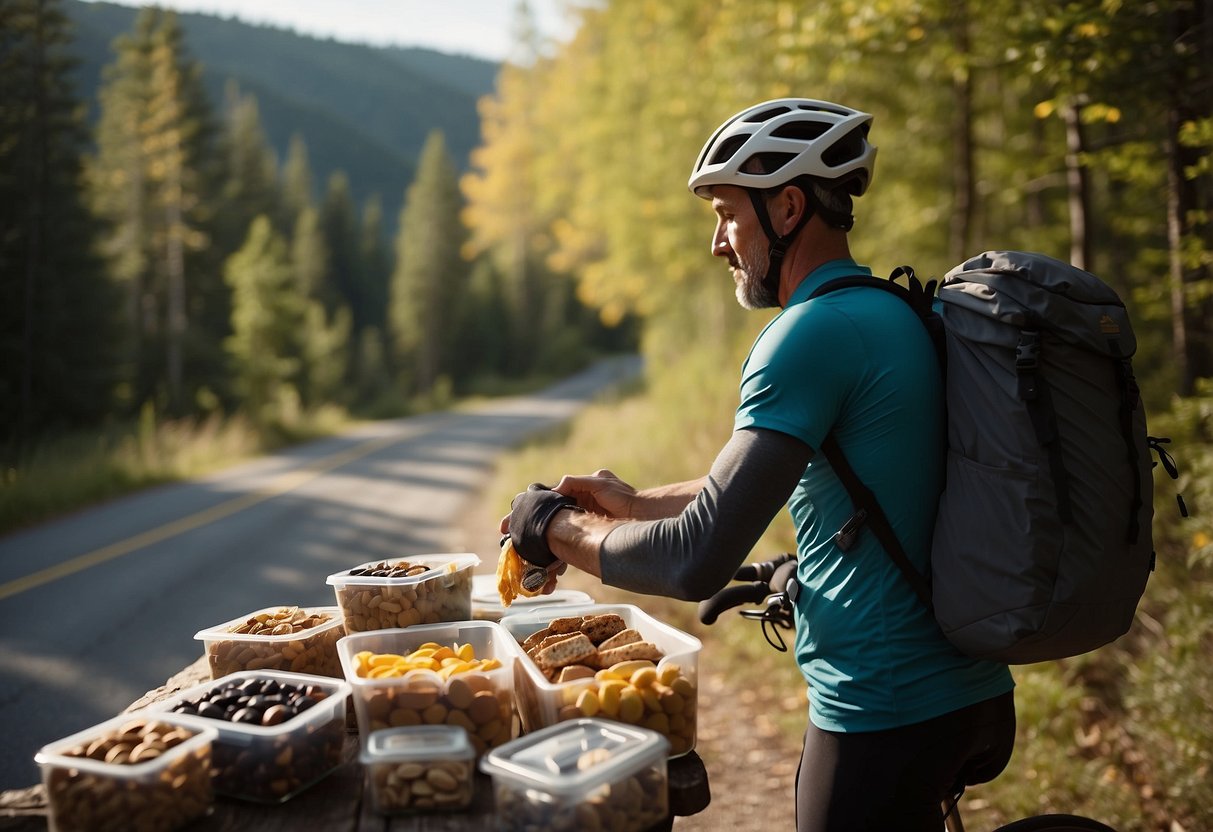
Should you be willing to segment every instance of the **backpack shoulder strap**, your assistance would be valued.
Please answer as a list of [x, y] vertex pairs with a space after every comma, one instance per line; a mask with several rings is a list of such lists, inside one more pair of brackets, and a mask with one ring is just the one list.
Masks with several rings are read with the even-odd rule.
[[[856, 512], [834, 536], [834, 542], [843, 551], [850, 550], [863, 524], [869, 526], [894, 564], [907, 580], [918, 597], [929, 609], [933, 608], [931, 588], [927, 579], [914, 567], [897, 537], [895, 531], [872, 491], [859, 479], [831, 431], [823, 441], [821, 450], [850, 497]], [[942, 368], [945, 355], [943, 325], [932, 304], [937, 282], [933, 280], [923, 285], [909, 265], [896, 268], [887, 280], [868, 275], [847, 276], [825, 282], [810, 294], [810, 300], [843, 289], [859, 287], [880, 289], [901, 298], [918, 316], [931, 337]], [[901, 276], [907, 277], [907, 287], [894, 281]]]
[[[910, 265], [896, 267], [886, 280], [870, 275], [853, 275], [827, 281], [815, 289], [810, 295], [809, 300], [843, 289], [861, 287], [880, 289], [901, 299], [916, 313], [931, 338], [941, 367], [946, 365], [946, 349], [942, 319], [934, 309], [933, 300], [939, 282], [933, 279], [923, 283]], [[907, 278], [905, 287], [895, 281], [902, 277]]]
[[929, 609], [933, 608], [931, 588], [929, 582], [914, 566], [900, 543], [891, 524], [872, 491], [865, 486], [854, 471], [831, 431], [822, 443], [822, 451], [847, 491], [856, 512], [833, 537], [840, 550], [847, 551], [852, 545], [861, 527], [866, 523], [875, 535], [894, 564], [907, 580], [919, 598]]

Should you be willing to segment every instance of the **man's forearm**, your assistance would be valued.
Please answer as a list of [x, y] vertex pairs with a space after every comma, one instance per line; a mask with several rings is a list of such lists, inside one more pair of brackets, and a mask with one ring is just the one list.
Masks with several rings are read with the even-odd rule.
[[602, 541], [615, 526], [627, 521], [615, 520], [591, 513], [562, 510], [554, 516], [547, 529], [547, 542], [553, 553], [559, 560], [597, 577], [601, 577], [600, 552]]
[[560, 511], [555, 514], [547, 528], [546, 538], [551, 551], [560, 560], [580, 570], [601, 578], [600, 553], [602, 542], [611, 531], [623, 523], [636, 520], [652, 520], [676, 517], [693, 501], [703, 488], [707, 477], [694, 480], [660, 486], [637, 492], [631, 504], [628, 518], [614, 519], [590, 512]]
[[812, 454], [811, 448], [793, 437], [772, 431], [738, 430], [717, 458], [708, 477], [634, 493], [639, 498], [626, 508], [627, 519], [614, 519], [589, 511], [559, 510], [547, 527], [546, 540], [556, 558], [602, 579], [604, 583], [637, 592], [694, 600], [706, 597], [726, 583], [799, 481]]
[[681, 513], [697, 496], [705, 484], [706, 477], [701, 477], [693, 480], [649, 488], [637, 492], [633, 508], [632, 519], [647, 520], [674, 517]]

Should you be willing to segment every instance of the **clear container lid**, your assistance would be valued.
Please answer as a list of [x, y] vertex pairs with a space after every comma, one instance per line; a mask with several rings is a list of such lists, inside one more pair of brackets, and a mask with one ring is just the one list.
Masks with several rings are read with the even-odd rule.
[[275, 607], [268, 607], [197, 632], [194, 637], [198, 640], [265, 641], [275, 642], [280, 641], [290, 642], [310, 637], [326, 630], [343, 626], [343, 616], [340, 607], [335, 606], [313, 607], [299, 607], [301, 611], [311, 614], [325, 614], [329, 616], [328, 620], [311, 628], [277, 636], [267, 633], [251, 634], [230, 632], [231, 628], [237, 627], [243, 624], [250, 618], [262, 613], [271, 614], [290, 605], [284, 605]]
[[455, 725], [424, 725], [399, 727], [379, 730], [372, 732], [360, 753], [360, 762], [366, 765], [380, 763], [415, 761], [425, 763], [444, 760], [471, 760], [476, 756], [465, 729]]
[[557, 589], [549, 595], [538, 595], [533, 597], [519, 596], [508, 608], [502, 605], [497, 588], [496, 575], [484, 574], [473, 575], [472, 590], [472, 602], [474, 617], [476, 613], [498, 619], [506, 615], [517, 614], [552, 605], [577, 605], [594, 604], [594, 599], [585, 592], [568, 589]]
[[[421, 583], [446, 575], [452, 575], [463, 570], [480, 564], [480, 559], [477, 555], [469, 553], [434, 554], [372, 560], [330, 575], [326, 579], [327, 585], [342, 586], [349, 584], [404, 586]], [[426, 571], [411, 576], [395, 577], [380, 577], [350, 574], [352, 570], [374, 566], [380, 563], [398, 563], [407, 562], [412, 565], [422, 565], [428, 567]]]
[[664, 736], [648, 729], [595, 718], [583, 718], [558, 723], [519, 738], [490, 751], [481, 760], [480, 767], [483, 772], [510, 781], [523, 788], [535, 788], [554, 795], [575, 796], [589, 792], [602, 784], [616, 782], [649, 765], [664, 763], [670, 745]]

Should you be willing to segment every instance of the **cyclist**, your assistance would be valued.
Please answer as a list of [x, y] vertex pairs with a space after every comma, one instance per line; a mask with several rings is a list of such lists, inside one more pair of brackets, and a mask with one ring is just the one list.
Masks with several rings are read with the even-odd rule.
[[523, 558], [549, 569], [549, 588], [567, 563], [624, 590], [700, 600], [723, 587], [785, 502], [797, 529], [796, 658], [809, 687], [809, 721], [796, 786], [797, 830], [854, 829], [938, 830], [942, 824], [940, 803], [960, 781], [983, 782], [1000, 773], [1011, 755], [1015, 728], [1012, 678], [1006, 665], [966, 658], [946, 641], [928, 610], [867, 529], [844, 552], [834, 536], [855, 513], [847, 493], [818, 449], [832, 432], [861, 481], [873, 490], [915, 566], [925, 575], [935, 510], [943, 475], [943, 395], [938, 364], [924, 327], [904, 302], [882, 291], [842, 290], [810, 300], [811, 291], [832, 278], [871, 273], [851, 258], [852, 199], [868, 190], [876, 151], [867, 139], [872, 116], [844, 106], [810, 99], [781, 99], [759, 103], [732, 116], [708, 139], [693, 168], [688, 188], [711, 203], [717, 219], [710, 252], [728, 262], [743, 307], [782, 309], [760, 334], [743, 366], [733, 434], [703, 479], [637, 491], [604, 468], [589, 476], [566, 476], [551, 490], [536, 485], [518, 495], [502, 525]]

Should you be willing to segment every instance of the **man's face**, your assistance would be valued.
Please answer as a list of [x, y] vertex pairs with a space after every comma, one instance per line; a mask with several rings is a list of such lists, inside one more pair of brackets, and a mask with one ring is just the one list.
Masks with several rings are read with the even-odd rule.
[[759, 222], [747, 192], [738, 186], [718, 185], [711, 188], [712, 206], [716, 216], [716, 226], [712, 241], [712, 255], [727, 258], [734, 279], [737, 299], [742, 308], [754, 310], [779, 306], [778, 298], [766, 288], [763, 282], [769, 263], [769, 242]]

